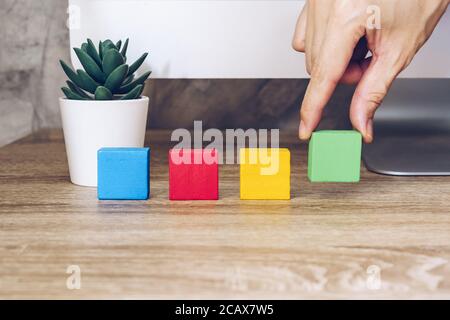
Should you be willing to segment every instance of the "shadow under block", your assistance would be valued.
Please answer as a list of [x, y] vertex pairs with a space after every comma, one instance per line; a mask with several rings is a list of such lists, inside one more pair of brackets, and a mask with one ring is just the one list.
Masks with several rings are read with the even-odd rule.
[[218, 176], [218, 152], [213, 149], [173, 149], [169, 151], [169, 200], [217, 200], [219, 195]]
[[149, 166], [150, 148], [103, 148], [98, 151], [98, 199], [103, 200], [146, 200], [149, 196]]
[[362, 137], [359, 132], [351, 130], [345, 130], [341, 131], [320, 131], [313, 133], [309, 146], [308, 161], [308, 177], [311, 182], [359, 182], [360, 178], [362, 141]]
[[288, 149], [262, 148], [245, 148], [240, 150], [240, 198], [243, 200], [290, 200], [290, 152]]

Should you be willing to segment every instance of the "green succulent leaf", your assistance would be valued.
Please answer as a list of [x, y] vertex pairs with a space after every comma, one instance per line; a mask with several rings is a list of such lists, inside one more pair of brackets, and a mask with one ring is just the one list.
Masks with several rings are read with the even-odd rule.
[[83, 66], [85, 71], [95, 80], [102, 83], [104, 82], [106, 78], [105, 75], [95, 61], [87, 53], [82, 50], [78, 48], [73, 48], [76, 53], [80, 61]]
[[103, 69], [104, 73], [108, 76], [119, 66], [124, 64], [124, 60], [122, 55], [121, 55], [117, 49], [110, 49], [104, 53], [103, 62], [102, 61]]
[[138, 69], [142, 64], [146, 58], [148, 54], [149, 53], [144, 53], [143, 55], [132, 64], [131, 64], [129, 68], [128, 75], [130, 75], [137, 71]]
[[125, 42], [121, 51], [122, 56], [125, 58], [126, 58], [127, 51], [129, 42], [129, 41], [128, 37]]
[[109, 39], [104, 41], [100, 44], [99, 51], [103, 52], [102, 53], [101, 56], [101, 60], [103, 61], [105, 54], [108, 50], [113, 49], [117, 49], [113, 42]]
[[128, 72], [128, 65], [124, 64], [115, 69], [108, 77], [105, 82], [104, 86], [109, 89], [112, 93], [115, 93], [119, 87], [120, 87]]
[[135, 88], [125, 95], [120, 98], [120, 100], [126, 100], [137, 99], [141, 94], [144, 88], [144, 84], [143, 86], [142, 84], [135, 87]]
[[106, 46], [113, 45], [115, 44], [111, 41], [113, 40], [107, 39], [103, 41], [103, 45]]
[[110, 49], [117, 49], [114, 43], [109, 39], [108, 39], [104, 41], [103, 42], [102, 44], [103, 48], [103, 52], [105, 53]]
[[70, 80], [66, 81], [66, 82], [70, 90], [87, 99], [91, 100], [92, 98], [76, 85], [72, 82]]
[[98, 50], [101, 61], [103, 58], [103, 43], [100, 39], [98, 47], [99, 48]]
[[80, 84], [76, 84], [82, 89], [94, 94], [96, 89], [100, 84], [90, 77], [88, 73], [83, 70], [77, 70], [77, 74], [80, 81]]
[[95, 61], [100, 68], [102, 67], [102, 64], [100, 56], [96, 48], [91, 39], [87, 39], [87, 46], [86, 51], [91, 58]]
[[73, 70], [72, 68], [67, 65], [64, 61], [60, 60], [60, 64], [61, 64], [63, 70], [70, 80], [78, 86], [81, 87], [81, 82], [78, 76]]
[[133, 81], [135, 76], [134, 75], [134, 74], [127, 76], [124, 81], [123, 80], [122, 86], [124, 86], [132, 82]]
[[126, 94], [132, 90], [137, 86], [145, 83], [146, 79], [147, 80], [151, 73], [151, 71], [148, 71], [138, 78], [129, 84], [125, 85], [120, 87], [118, 91], [119, 94]]
[[67, 87], [60, 88], [68, 99], [85, 100], [108, 100], [119, 99], [126, 100], [139, 98], [144, 90], [145, 82], [152, 73], [149, 71], [136, 78], [135, 73], [142, 65], [149, 53], [145, 53], [131, 65], [126, 64], [126, 56], [129, 43], [128, 37], [125, 41], [119, 40], [116, 44], [109, 39], [103, 41], [99, 41], [97, 48], [91, 39], [87, 39], [79, 48], [73, 48], [84, 70], [80, 69], [75, 71], [73, 68], [60, 59], [60, 63], [69, 80], [66, 81]]
[[107, 87], [100, 86], [96, 89], [95, 94], [95, 100], [112, 100], [113, 96], [109, 89], [105, 88]]
[[74, 92], [70, 89], [66, 87], [62, 87], [61, 89], [67, 98], [71, 100], [87, 100], [86, 98], [81, 96], [78, 94]]

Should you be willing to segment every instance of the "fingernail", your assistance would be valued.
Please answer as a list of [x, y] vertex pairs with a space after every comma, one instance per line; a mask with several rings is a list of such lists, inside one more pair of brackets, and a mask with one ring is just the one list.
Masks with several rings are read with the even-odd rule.
[[309, 134], [306, 127], [305, 122], [302, 120], [301, 119], [299, 130], [299, 135], [300, 139], [305, 140], [307, 140], [309, 138]]

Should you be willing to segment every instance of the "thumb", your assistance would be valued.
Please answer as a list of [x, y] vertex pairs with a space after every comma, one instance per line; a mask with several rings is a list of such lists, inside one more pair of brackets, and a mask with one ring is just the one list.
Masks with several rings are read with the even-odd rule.
[[[359, 131], [363, 135], [364, 142], [369, 143], [373, 142], [373, 118], [376, 110], [380, 106], [388, 92], [393, 82], [403, 68], [382, 57], [372, 57], [371, 63], [365, 72], [354, 93], [350, 109], [350, 117], [353, 127]], [[398, 63], [398, 60], [393, 59]]]

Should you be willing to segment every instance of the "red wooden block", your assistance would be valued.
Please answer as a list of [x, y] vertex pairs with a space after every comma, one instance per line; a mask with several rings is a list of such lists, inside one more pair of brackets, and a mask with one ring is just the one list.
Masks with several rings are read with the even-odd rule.
[[218, 200], [218, 152], [214, 149], [173, 149], [169, 151], [169, 200]]

